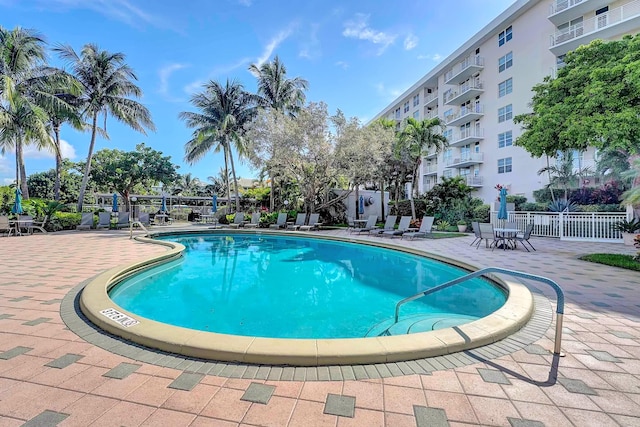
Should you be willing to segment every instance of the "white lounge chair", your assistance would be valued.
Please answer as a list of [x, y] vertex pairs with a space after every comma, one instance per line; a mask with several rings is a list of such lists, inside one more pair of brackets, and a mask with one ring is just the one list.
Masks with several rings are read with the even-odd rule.
[[110, 228], [111, 220], [111, 213], [109, 212], [99, 212], [98, 215], [98, 224], [96, 225], [96, 229], [106, 228], [108, 229]]
[[424, 216], [420, 226], [418, 230], [410, 228], [402, 234], [402, 238], [407, 237], [413, 239], [417, 237], [426, 237], [432, 233], [433, 223], [435, 218], [431, 216]]
[[80, 224], [76, 226], [76, 230], [87, 230], [92, 228], [93, 226], [93, 213], [91, 213], [83, 212], [81, 218]]
[[269, 228], [276, 229], [286, 228], [287, 213], [279, 213], [276, 224], [270, 224]]
[[375, 229], [370, 231], [370, 234], [375, 235], [380, 235], [382, 232], [387, 231], [394, 230], [396, 221], [397, 219], [397, 215], [388, 215], [386, 219], [385, 223], [382, 229]]
[[377, 219], [377, 215], [370, 215], [364, 227], [359, 228], [355, 228], [350, 231], [353, 233], [357, 232], [359, 233], [366, 232], [370, 232], [370, 231], [375, 229], [377, 227], [375, 226]]
[[259, 227], [260, 220], [261, 216], [260, 212], [254, 212], [251, 218], [251, 222], [249, 223], [244, 224], [245, 229], [246, 228], [255, 228]]
[[305, 225], [306, 219], [306, 213], [298, 213], [294, 224], [288, 224], [286, 228], [289, 230], [295, 230], [297, 231], [301, 226]]
[[386, 237], [403, 236], [401, 235], [408, 230], [410, 226], [411, 216], [402, 216], [399, 224], [397, 229], [396, 230], [392, 230], [384, 231], [381, 235], [381, 236]]
[[129, 227], [130, 214], [127, 210], [127, 212], [118, 212], [118, 220], [116, 224], [115, 223], [115, 228], [122, 228]]
[[231, 228], [238, 228], [244, 225], [244, 221], [245, 216], [244, 212], [236, 212], [233, 223], [227, 225]]
[[8, 216], [0, 216], [0, 230], [3, 234], [7, 234], [9, 237], [14, 230], [14, 229], [9, 220]]
[[312, 213], [314, 214], [310, 214], [307, 224], [299, 227], [300, 231], [320, 230], [319, 229], [322, 224], [322, 223], [318, 222], [319, 220], [319, 214], [317, 213]]

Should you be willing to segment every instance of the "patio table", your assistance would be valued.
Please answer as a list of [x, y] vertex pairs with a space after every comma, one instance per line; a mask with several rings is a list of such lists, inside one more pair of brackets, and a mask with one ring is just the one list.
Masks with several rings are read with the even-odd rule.
[[[503, 250], [510, 249], [516, 249], [516, 242], [512, 239], [514, 239], [516, 235], [520, 230], [516, 228], [494, 228], [494, 231], [497, 238], [502, 241], [502, 246], [501, 246]], [[497, 244], [496, 242], [496, 247], [498, 247]], [[510, 245], [513, 244], [513, 246]]]

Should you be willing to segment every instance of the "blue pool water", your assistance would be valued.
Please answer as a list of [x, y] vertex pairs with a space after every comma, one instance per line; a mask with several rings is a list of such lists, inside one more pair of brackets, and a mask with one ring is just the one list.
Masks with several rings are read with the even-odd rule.
[[[164, 239], [181, 243], [186, 246], [184, 258], [149, 269], [120, 283], [110, 291], [110, 297], [120, 306], [138, 315], [161, 322], [194, 329], [238, 335], [283, 338], [348, 338], [378, 335], [391, 326], [396, 303], [401, 299], [465, 274], [463, 270], [437, 261], [397, 251], [357, 244], [304, 237], [227, 234], [170, 236]], [[401, 312], [401, 322], [388, 330], [392, 334], [410, 333], [453, 326], [486, 316], [504, 304], [506, 297], [504, 291], [482, 279], [475, 279], [404, 305]]]

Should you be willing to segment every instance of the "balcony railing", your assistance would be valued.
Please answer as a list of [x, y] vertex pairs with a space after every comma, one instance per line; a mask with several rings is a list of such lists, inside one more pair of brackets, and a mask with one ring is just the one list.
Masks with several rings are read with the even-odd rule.
[[467, 164], [472, 164], [483, 163], [483, 153], [478, 153], [475, 152], [471, 153], [465, 153], [457, 157], [449, 158], [445, 159], [445, 165], [448, 166]]
[[446, 124], [452, 124], [459, 121], [469, 115], [469, 120], [473, 120], [473, 117], [480, 116], [484, 114], [484, 106], [481, 104], [476, 104], [469, 107], [461, 107], [458, 112], [449, 115], [445, 118]]
[[595, 32], [640, 15], [640, 0], [636, 0], [614, 9], [591, 18], [562, 30], [557, 30], [551, 37], [551, 46], [555, 46], [582, 36]]
[[435, 164], [425, 164], [423, 167], [423, 174], [430, 174], [437, 173], [437, 165]]
[[550, 15], [552, 15], [574, 6], [580, 3], [584, 0], [557, 0], [551, 4], [550, 7]]
[[445, 93], [444, 100], [445, 104], [461, 103], [467, 100], [484, 91], [483, 82], [476, 80], [472, 80], [459, 85], [458, 91], [450, 91]]
[[427, 110], [427, 107], [425, 107], [424, 118], [428, 119], [432, 119], [438, 117], [438, 109]]
[[425, 95], [425, 103], [424, 101], [425, 106], [427, 106], [431, 104], [434, 100], [437, 100], [438, 96], [438, 92], [436, 91], [432, 92], [432, 93]]
[[[461, 61], [444, 74], [445, 83], [447, 83], [455, 77], [461, 76], [460, 78], [473, 74], [475, 71], [484, 67], [484, 58], [477, 55], [470, 55]], [[466, 74], [465, 71], [469, 71]]]
[[479, 187], [483, 185], [483, 177], [481, 176], [466, 176], [466, 184], [472, 187]]

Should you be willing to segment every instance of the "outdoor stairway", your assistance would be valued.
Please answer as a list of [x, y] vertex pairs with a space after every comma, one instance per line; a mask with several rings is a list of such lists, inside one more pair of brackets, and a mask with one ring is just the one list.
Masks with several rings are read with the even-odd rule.
[[419, 314], [411, 315], [400, 319], [395, 325], [393, 318], [386, 319], [372, 327], [367, 333], [365, 337], [400, 335], [412, 333], [423, 332], [451, 327], [470, 322], [479, 319], [479, 317], [456, 314], [438, 313], [430, 313], [428, 314]]

